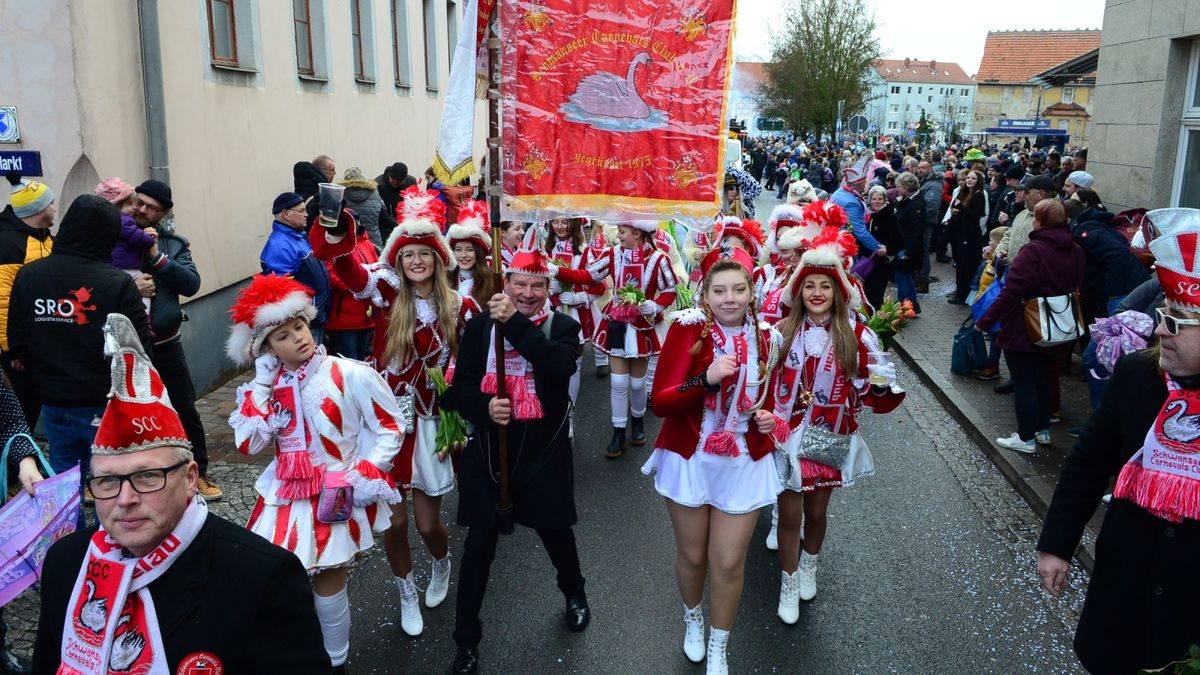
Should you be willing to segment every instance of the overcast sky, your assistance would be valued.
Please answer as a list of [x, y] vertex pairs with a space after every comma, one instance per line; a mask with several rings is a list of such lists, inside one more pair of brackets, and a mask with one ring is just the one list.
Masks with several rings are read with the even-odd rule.
[[[1105, 0], [1007, 0], [1002, 3], [981, 3], [955, 4], [886, 2], [882, 0], [866, 0], [869, 9], [874, 11], [880, 44], [886, 58], [911, 58], [922, 61], [956, 62], [972, 77], [977, 71], [988, 31], [1019, 29], [1097, 29], [1102, 27]], [[773, 0], [741, 0], [737, 5], [737, 29], [735, 47], [738, 60], [763, 61], [770, 59], [770, 27], [780, 23], [780, 3]]]

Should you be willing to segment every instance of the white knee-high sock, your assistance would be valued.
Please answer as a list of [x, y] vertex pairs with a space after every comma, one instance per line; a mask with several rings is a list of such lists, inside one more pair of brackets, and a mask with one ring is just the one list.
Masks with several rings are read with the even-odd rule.
[[314, 593], [314, 601], [322, 631], [324, 646], [331, 659], [332, 665], [336, 666], [343, 665], [348, 657], [351, 616], [349, 606], [347, 588], [331, 596], [322, 596]]
[[630, 377], [628, 374], [619, 374], [613, 373], [610, 377], [610, 399], [612, 410], [612, 426], [619, 428], [627, 428], [628, 416], [628, 408]]
[[630, 395], [630, 404], [631, 412], [634, 417], [644, 417], [646, 411], [647, 401], [647, 389], [646, 384], [647, 380], [645, 377], [639, 378], [630, 377], [629, 381]]
[[657, 354], [649, 357], [648, 360], [647, 372], [645, 378], [646, 382], [651, 386], [654, 378], [659, 357]]
[[572, 402], [576, 401], [578, 396], [580, 385], [580, 378], [582, 366], [582, 355], [576, 359], [576, 370], [572, 375], [569, 381], [569, 396]]

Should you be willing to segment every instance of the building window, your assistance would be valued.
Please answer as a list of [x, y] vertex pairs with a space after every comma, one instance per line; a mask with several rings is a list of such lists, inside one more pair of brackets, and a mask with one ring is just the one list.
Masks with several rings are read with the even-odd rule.
[[891, 104], [890, 108], [890, 112], [894, 113], [898, 113], [899, 111], [899, 104]]
[[912, 88], [913, 87], [909, 86], [907, 88], [907, 93], [910, 94], [912, 93]]
[[212, 63], [227, 65], [238, 65], [236, 20], [233, 0], [207, 0], [207, 9], [209, 29], [210, 55]]
[[923, 87], [918, 87], [918, 91], [917, 92], [918, 94], [922, 94], [923, 92]]
[[1003, 101], [1007, 102], [1012, 99], [1013, 91], [1013, 86], [1004, 86], [1002, 89], [1002, 97]]
[[352, 55], [355, 77], [360, 80], [367, 79], [364, 64], [363, 31], [362, 11], [361, 0], [350, 0], [351, 24], [351, 37]]
[[[1183, 115], [1181, 120], [1172, 193], [1172, 207], [1200, 208], [1200, 82], [1200, 40], [1193, 43], [1186, 85], [1186, 93]], [[1172, 83], [1168, 83], [1168, 91]]]
[[890, 90], [891, 94], [897, 95], [900, 94], [900, 86], [892, 86]]
[[1075, 88], [1072, 86], [1064, 86], [1062, 89], [1062, 96], [1061, 101], [1064, 103], [1074, 103], [1074, 98]]
[[422, 0], [423, 14], [424, 61], [425, 65], [426, 89], [430, 91], [438, 91], [437, 47], [435, 22], [436, 14], [434, 7], [435, 0]]
[[312, 32], [312, 26], [310, 0], [293, 0], [294, 12], [294, 31], [298, 73], [311, 76], [315, 74], [313, 55]]
[[454, 55], [457, 45], [459, 25], [459, 19], [455, 0], [447, 0], [446, 9], [447, 30], [448, 40], [448, 54], [449, 64], [452, 66]]
[[368, 0], [350, 0], [351, 24], [351, 39], [352, 55], [355, 77], [357, 81], [370, 84], [376, 81], [375, 38], [373, 4]]
[[405, 0], [390, 0], [392, 35], [392, 51], [395, 81], [396, 86], [409, 88], [412, 84], [412, 80], [407, 41], [408, 32], [407, 7]]
[[1022, 97], [1023, 101], [1028, 102], [1032, 102], [1033, 91], [1033, 87], [1022, 87]]
[[909, 111], [911, 107], [909, 104], [905, 104], [905, 112], [907, 112]]
[[969, 89], [962, 89], [961, 92], [961, 96], [962, 96], [966, 97], [970, 95]]
[[965, 114], [968, 112], [968, 108], [965, 106], [960, 106], [959, 109], [959, 114]]
[[932, 103], [933, 96], [931, 95], [927, 97], [927, 103]]
[[896, 121], [889, 121], [887, 126], [888, 130], [897, 130], [899, 127], [899, 123]]

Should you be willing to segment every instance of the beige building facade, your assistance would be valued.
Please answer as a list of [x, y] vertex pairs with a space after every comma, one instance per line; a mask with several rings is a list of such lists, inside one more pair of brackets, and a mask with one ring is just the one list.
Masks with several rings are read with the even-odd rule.
[[[205, 389], [228, 367], [221, 348], [229, 324], [226, 312], [238, 287], [259, 269], [259, 254], [271, 226], [270, 204], [276, 194], [292, 189], [292, 164], [326, 153], [335, 160], [339, 176], [351, 165], [374, 177], [392, 162], [403, 161], [418, 178], [433, 158], [453, 48], [465, 4], [452, 0], [4, 0], [0, 8], [0, 106], [15, 107], [20, 126], [20, 142], [0, 145], [0, 151], [40, 151], [45, 181], [57, 194], [61, 214], [76, 195], [90, 191], [101, 178], [119, 176], [133, 184], [157, 175], [172, 184], [178, 232], [189, 238], [204, 286], [185, 307], [191, 319], [183, 336], [198, 387]], [[486, 115], [481, 105], [477, 113], [476, 156], [483, 156]], [[161, 65], [161, 109], [153, 103], [153, 78], [142, 78]], [[141, 39], [157, 8], [157, 46]]]
[[1089, 149], [1088, 169], [1096, 178], [1096, 188], [1111, 210], [1181, 206], [1200, 208], [1200, 15], [1200, 3], [1175, 0], [1107, 0], [1095, 93], [1094, 130]]

